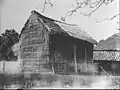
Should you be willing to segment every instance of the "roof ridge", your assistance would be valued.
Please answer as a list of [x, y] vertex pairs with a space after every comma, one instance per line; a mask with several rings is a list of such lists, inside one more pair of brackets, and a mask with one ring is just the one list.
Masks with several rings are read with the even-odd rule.
[[61, 20], [56, 20], [47, 16], [46, 16], [35, 10], [32, 10], [31, 13], [35, 13], [44, 17], [54, 21], [68, 25], [73, 26], [79, 26], [75, 24], [69, 24], [65, 22], [59, 21]]

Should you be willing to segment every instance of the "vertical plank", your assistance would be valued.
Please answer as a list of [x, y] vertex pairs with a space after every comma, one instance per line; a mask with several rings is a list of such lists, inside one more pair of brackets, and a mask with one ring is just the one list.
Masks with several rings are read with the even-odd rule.
[[0, 36], [1, 34], [1, 10], [0, 12]]
[[75, 67], [75, 72], [78, 73], [77, 68], [77, 64], [76, 53], [76, 45], [74, 45], [74, 55]]
[[52, 70], [54, 75], [55, 73], [55, 66], [54, 68], [55, 64], [54, 66], [55, 62], [55, 57], [54, 59], [55, 55], [53, 49], [52, 52]]
[[55, 70], [54, 63], [55, 63], [54, 58], [54, 51], [52, 45], [53, 47], [52, 42], [52, 37], [53, 36], [49, 35], [49, 49], [50, 59], [50, 63], [52, 67], [52, 73], [55, 74]]
[[66, 75], [68, 75], [68, 58], [66, 61]]
[[85, 47], [85, 65], [87, 62], [87, 51]]

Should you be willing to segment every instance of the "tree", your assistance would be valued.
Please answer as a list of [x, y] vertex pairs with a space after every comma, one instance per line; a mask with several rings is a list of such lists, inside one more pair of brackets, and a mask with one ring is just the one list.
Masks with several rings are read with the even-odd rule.
[[[69, 16], [74, 15], [72, 14], [78, 11], [80, 11], [80, 9], [86, 8], [91, 10], [91, 12], [87, 13], [88, 14], [81, 12], [79, 13], [85, 16], [89, 17], [97, 10], [104, 5], [106, 6], [114, 2], [116, 0], [75, 0], [76, 4], [75, 2], [75, 5], [71, 11], [67, 11], [64, 17], [63, 15], [61, 18], [61, 20], [65, 22], [66, 18]], [[43, 10], [42, 10], [44, 13], [46, 5], [50, 5], [51, 7], [55, 4], [52, 4], [52, 1], [54, 0], [45, 0]], [[120, 15], [120, 13], [117, 14], [109, 18], [105, 18], [97, 21], [97, 23], [100, 22], [104, 20], [113, 20], [115, 18]]]
[[[13, 59], [11, 58], [17, 58], [17, 56], [14, 56], [14, 53], [12, 49], [12, 46], [19, 41], [19, 35], [14, 29], [10, 30], [7, 29], [4, 34], [3, 32], [0, 37], [0, 60], [5, 61], [9, 61]], [[5, 66], [4, 68], [5, 64], [4, 62], [3, 67], [3, 72], [4, 70]]]

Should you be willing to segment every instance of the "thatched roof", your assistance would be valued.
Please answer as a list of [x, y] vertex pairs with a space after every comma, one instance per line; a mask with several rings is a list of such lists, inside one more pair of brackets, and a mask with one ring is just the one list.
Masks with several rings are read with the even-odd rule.
[[120, 33], [115, 33], [117, 34], [114, 34], [110, 37], [105, 40], [100, 41], [98, 45], [93, 49], [98, 50], [120, 50]]
[[[59, 28], [60, 29], [55, 28], [53, 29], [52, 27], [52, 30], [54, 30], [56, 32], [64, 32], [73, 37], [79, 39], [86, 41], [93, 44], [97, 44], [97, 41], [95, 40], [89, 35], [76, 25], [74, 24], [69, 24], [56, 20], [55, 20], [44, 15], [37, 12], [38, 11], [33, 10], [31, 13], [32, 16], [33, 14], [42, 20], [45, 25], [47, 24], [45, 23], [44, 22], [43, 18], [48, 20], [52, 23], [53, 23], [55, 24], [51, 26], [53, 27], [56, 26], [54, 27], [58, 26]], [[51, 29], [51, 27], [48, 26], [49, 29]]]
[[71, 36], [75, 38], [76, 38], [87, 41], [94, 44], [97, 44], [97, 41], [96, 41], [89, 35], [84, 31], [80, 29], [82, 28], [80, 28], [76, 25], [70, 25], [59, 22], [54, 22], [56, 23], [66, 32]]

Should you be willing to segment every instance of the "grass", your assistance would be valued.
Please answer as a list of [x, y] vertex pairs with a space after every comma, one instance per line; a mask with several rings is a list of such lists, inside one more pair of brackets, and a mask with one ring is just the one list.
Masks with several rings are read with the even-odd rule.
[[[120, 78], [118, 75], [117, 77], [115, 76], [107, 77], [109, 76], [101, 75], [102, 76], [95, 75], [87, 76], [89, 75], [84, 76], [86, 75], [66, 75], [68, 76], [64, 75], [46, 75], [44, 76], [38, 75], [33, 78], [24, 78], [23, 75], [19, 75], [15, 76], [11, 75], [4, 75], [0, 74], [0, 77], [4, 77], [5, 78], [1, 78], [7, 81], [3, 83], [0, 79], [0, 84], [2, 85], [6, 85], [9, 89], [9, 86], [14, 85], [19, 85], [19, 88], [81, 88], [79, 89], [86, 88], [94, 88], [107, 89], [105, 88], [114, 89], [120, 89]], [[3, 86], [0, 87], [3, 88]]]
[[83, 63], [83, 65], [78, 65], [80, 66], [79, 68], [82, 74], [83, 73], [85, 74], [69, 75], [53, 75], [49, 74], [49, 75], [31, 74], [30, 77], [24, 77], [24, 75], [22, 74], [11, 75], [9, 74], [0, 74], [0, 85], [2, 89], [5, 86], [7, 86], [7, 88], [10, 88], [10, 86], [14, 86], [13, 85], [20, 88], [37, 88], [35, 89], [40, 88], [79, 88], [81, 89], [86, 88], [90, 89], [88, 88], [96, 89], [94, 88], [105, 89], [120, 89], [120, 76], [116, 76], [110, 75], [112, 76], [107, 76], [103, 71], [102, 73], [104, 74], [98, 75], [96, 74], [97, 70], [96, 67], [95, 67], [91, 65], [86, 65], [86, 67]]

